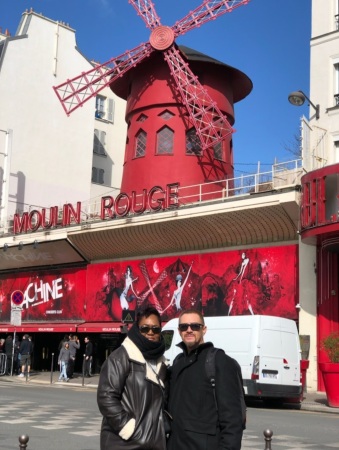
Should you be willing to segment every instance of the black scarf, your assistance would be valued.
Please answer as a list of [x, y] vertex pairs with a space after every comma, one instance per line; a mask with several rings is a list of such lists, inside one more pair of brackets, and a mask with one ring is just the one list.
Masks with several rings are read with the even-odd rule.
[[146, 360], [156, 360], [164, 354], [165, 350], [165, 344], [162, 334], [159, 342], [150, 341], [141, 334], [137, 324], [135, 323], [129, 331], [127, 335], [131, 340], [138, 348]]

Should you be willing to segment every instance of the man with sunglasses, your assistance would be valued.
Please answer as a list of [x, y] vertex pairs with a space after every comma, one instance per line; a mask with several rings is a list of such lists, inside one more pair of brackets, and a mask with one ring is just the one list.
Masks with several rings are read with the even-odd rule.
[[130, 329], [125, 340], [120, 347], [110, 354], [101, 369], [97, 395], [97, 400], [100, 411], [103, 416], [100, 439], [100, 450], [107, 450], [135, 450], [139, 449], [156, 450], [166, 450], [166, 442], [163, 413], [165, 394], [165, 384], [167, 373], [166, 359], [164, 357], [165, 346], [161, 331], [161, 318], [159, 313], [154, 307], [150, 306], [137, 314], [137, 321]]
[[178, 328], [182, 341], [178, 346], [184, 351], [175, 360], [171, 370], [168, 410], [173, 418], [172, 425], [172, 432], [167, 445], [167, 450], [240, 450], [243, 431], [243, 393], [241, 384], [239, 380], [239, 366], [237, 362], [222, 351], [217, 351], [215, 355], [215, 386], [213, 387], [211, 381], [206, 372], [206, 359], [213, 344], [204, 342], [204, 336], [207, 330], [202, 313], [193, 309], [183, 311], [180, 315]]

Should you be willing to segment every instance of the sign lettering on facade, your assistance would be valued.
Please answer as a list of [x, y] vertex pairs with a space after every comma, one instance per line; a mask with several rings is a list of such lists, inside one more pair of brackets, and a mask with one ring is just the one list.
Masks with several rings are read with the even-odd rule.
[[[124, 217], [129, 214], [136, 215], [140, 215], [147, 211], [155, 211], [166, 210], [179, 207], [179, 183], [166, 184], [165, 190], [160, 186], [155, 186], [149, 190], [144, 189], [142, 193], [138, 194], [134, 191], [130, 195], [125, 193], [120, 193], [115, 199], [110, 196], [102, 197], [101, 202], [100, 220], [106, 220]], [[81, 202], [77, 202], [76, 207], [68, 203], [63, 205], [62, 211], [56, 206], [33, 211], [14, 215], [13, 230], [13, 234], [17, 234], [29, 232], [34, 232], [38, 230], [47, 230], [51, 228], [70, 226], [72, 224], [81, 224], [82, 205]]]

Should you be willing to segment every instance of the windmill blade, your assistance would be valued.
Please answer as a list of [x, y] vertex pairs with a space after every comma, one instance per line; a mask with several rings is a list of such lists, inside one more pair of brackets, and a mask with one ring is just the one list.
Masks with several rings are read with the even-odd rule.
[[142, 19], [145, 23], [147, 27], [151, 30], [161, 25], [160, 20], [156, 12], [153, 2], [150, 0], [128, 0], [131, 5], [135, 8], [138, 14]]
[[233, 132], [231, 125], [206, 90], [200, 83], [198, 79], [189, 68], [188, 63], [184, 60], [176, 46], [173, 46], [164, 52], [164, 57], [168, 64], [171, 72], [175, 80], [183, 101], [189, 113], [192, 122], [200, 139], [203, 149], [206, 149], [223, 140]]
[[131, 50], [127, 51], [121, 55], [111, 59], [105, 63], [98, 65], [86, 72], [84, 72], [76, 77], [65, 82], [53, 88], [65, 111], [68, 115], [75, 110], [83, 105], [87, 101], [96, 96], [100, 91], [113, 82], [116, 78], [120, 77], [132, 67], [134, 67], [147, 57], [148, 57], [153, 50], [149, 43], [143, 43]]
[[231, 12], [236, 8], [243, 5], [246, 5], [251, 0], [204, 0], [202, 4], [198, 7], [189, 13], [182, 19], [176, 22], [172, 28], [174, 32], [175, 37], [179, 36], [184, 34], [192, 29], [199, 27], [206, 22], [216, 19], [219, 16], [226, 13]]

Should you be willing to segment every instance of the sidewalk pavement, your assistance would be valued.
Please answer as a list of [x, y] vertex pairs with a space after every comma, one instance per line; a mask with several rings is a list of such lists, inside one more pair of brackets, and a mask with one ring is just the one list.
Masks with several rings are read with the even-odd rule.
[[[83, 379], [82, 374], [75, 373], [73, 378], [66, 382], [64, 381], [60, 382], [58, 381], [59, 371], [52, 372], [36, 372], [32, 371], [30, 375], [28, 383], [31, 384], [41, 384], [59, 386], [67, 386], [89, 388], [97, 388], [100, 375], [96, 374], [89, 378], [85, 377]], [[317, 412], [322, 412], [339, 414], [339, 408], [333, 408], [329, 406], [324, 392], [304, 392], [304, 398], [301, 404], [301, 410]], [[22, 384], [26, 384], [26, 378], [20, 378], [17, 376], [0, 376], [0, 381], [13, 382]]]
[[[64, 385], [90, 388], [97, 388], [100, 375], [96, 374], [90, 377], [84, 377], [79, 373], [74, 373], [74, 377], [68, 380], [68, 382], [64, 381], [58, 381], [59, 375], [59, 371], [54, 371], [51, 375], [50, 371], [41, 372], [31, 371], [30, 376], [27, 381], [27, 383], [32, 384], [39, 384], [60, 386]], [[16, 375], [10, 376], [5, 375], [0, 377], [0, 381], [13, 382], [22, 384], [26, 384], [26, 377], [21, 378]]]

